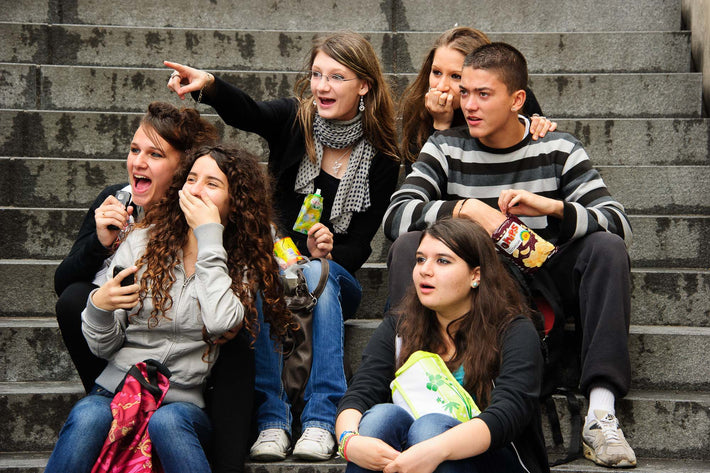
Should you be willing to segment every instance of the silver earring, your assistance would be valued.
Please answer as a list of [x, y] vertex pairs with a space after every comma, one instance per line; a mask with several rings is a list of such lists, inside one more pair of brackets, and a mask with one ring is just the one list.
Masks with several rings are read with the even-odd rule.
[[314, 98], [313, 103], [314, 104], [312, 105], [317, 106], [317, 102]]
[[360, 112], [363, 112], [365, 109], [364, 100], [363, 96], [360, 96], [360, 101], [359, 106], [358, 108]]

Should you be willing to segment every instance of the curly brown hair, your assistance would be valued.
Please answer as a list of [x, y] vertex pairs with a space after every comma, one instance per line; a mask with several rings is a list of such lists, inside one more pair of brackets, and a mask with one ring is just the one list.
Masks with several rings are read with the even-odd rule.
[[154, 327], [161, 318], [170, 319], [167, 315], [173, 303], [169, 293], [175, 280], [174, 269], [179, 262], [179, 252], [188, 241], [189, 226], [179, 205], [179, 191], [182, 187], [195, 161], [202, 156], [211, 156], [227, 178], [229, 184], [230, 208], [223, 235], [223, 244], [228, 256], [227, 266], [232, 282], [231, 288], [245, 307], [244, 325], [254, 341], [259, 331], [255, 296], [258, 292], [262, 294], [264, 319], [271, 324], [271, 331], [275, 339], [281, 338], [292, 321], [290, 313], [286, 307], [278, 267], [273, 255], [272, 221], [273, 213], [269, 180], [260, 167], [257, 158], [243, 150], [218, 146], [196, 148], [183, 162], [165, 196], [146, 215], [140, 226], [149, 228], [149, 241], [144, 254], [135, 264], [140, 268], [145, 266], [145, 271], [140, 281], [140, 305], [138, 311], [142, 310], [144, 297], [150, 292], [154, 307], [150, 314], [149, 327]]
[[[465, 374], [464, 387], [475, 394], [477, 403], [483, 409], [490, 403], [491, 381], [498, 375], [500, 367], [500, 353], [502, 337], [511, 321], [520, 314], [530, 317], [530, 312], [515, 282], [499, 259], [491, 238], [479, 224], [464, 218], [440, 220], [422, 233], [422, 238], [427, 235], [441, 241], [468, 264], [469, 268], [480, 267], [480, 286], [470, 291], [471, 308], [468, 313], [450, 323], [446, 330], [455, 347], [455, 354], [447, 364], [451, 370], [463, 364]], [[393, 312], [399, 316], [398, 332], [403, 341], [397, 367], [401, 366], [415, 351], [424, 349], [439, 354], [446, 352], [446, 346], [435, 312], [421, 305], [413, 286], [403, 300]]]

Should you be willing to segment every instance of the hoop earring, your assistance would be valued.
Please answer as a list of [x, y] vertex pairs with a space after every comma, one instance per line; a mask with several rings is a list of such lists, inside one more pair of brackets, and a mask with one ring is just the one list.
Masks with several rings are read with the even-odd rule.
[[361, 113], [362, 112], [365, 110], [364, 100], [364, 97], [362, 96], [360, 96], [360, 101], [358, 109]]

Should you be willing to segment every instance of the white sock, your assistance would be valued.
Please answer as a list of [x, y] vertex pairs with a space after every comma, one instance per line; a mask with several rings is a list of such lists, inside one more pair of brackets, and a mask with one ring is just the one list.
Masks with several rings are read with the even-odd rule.
[[591, 389], [589, 397], [589, 407], [586, 420], [589, 421], [595, 418], [594, 410], [603, 410], [615, 415], [615, 395], [609, 390], [602, 387], [596, 387]]

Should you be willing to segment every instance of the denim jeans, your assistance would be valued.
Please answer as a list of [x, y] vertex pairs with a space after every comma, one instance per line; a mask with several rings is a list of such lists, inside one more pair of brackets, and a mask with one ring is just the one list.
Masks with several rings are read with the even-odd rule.
[[[358, 430], [361, 435], [378, 438], [384, 441], [397, 450], [403, 451], [411, 446], [436, 436], [461, 423], [457, 419], [443, 414], [427, 414], [415, 420], [411, 415], [402, 408], [393, 404], [379, 404], [374, 406], [366, 412], [361, 419]], [[443, 462], [436, 468], [435, 473], [449, 473], [522, 472], [526, 471], [517, 459], [516, 455], [511, 446], [506, 446], [471, 458]], [[347, 466], [346, 473], [371, 472], [349, 461]]]
[[[210, 422], [204, 411], [193, 404], [184, 402], [177, 402], [163, 405], [151, 416], [148, 427], [155, 453], [159, 458], [166, 473], [191, 472], [211, 472], [204, 451], [211, 434]], [[96, 385], [86, 397], [80, 400], [72, 409], [47, 464], [45, 473], [90, 473], [100, 453], [110, 428], [113, 419], [110, 406], [114, 394]]]
[[[344, 319], [354, 314], [359, 304], [362, 291], [359, 283], [348, 271], [333, 261], [329, 261], [329, 272], [327, 284], [313, 311], [313, 352], [311, 372], [304, 393], [305, 406], [301, 415], [302, 428], [318, 427], [334, 433], [335, 416], [338, 402], [345, 393], [346, 385], [343, 362]], [[291, 404], [285, 394], [281, 380], [283, 361], [270, 336], [269, 327], [259, 310], [260, 331], [255, 344], [255, 356], [256, 372], [255, 385], [257, 401], [262, 401], [257, 411], [257, 427], [259, 431], [274, 428], [282, 429], [290, 434], [292, 421]], [[316, 287], [321, 275], [321, 265], [319, 261], [312, 261], [302, 267], [308, 287], [312, 292]]]

